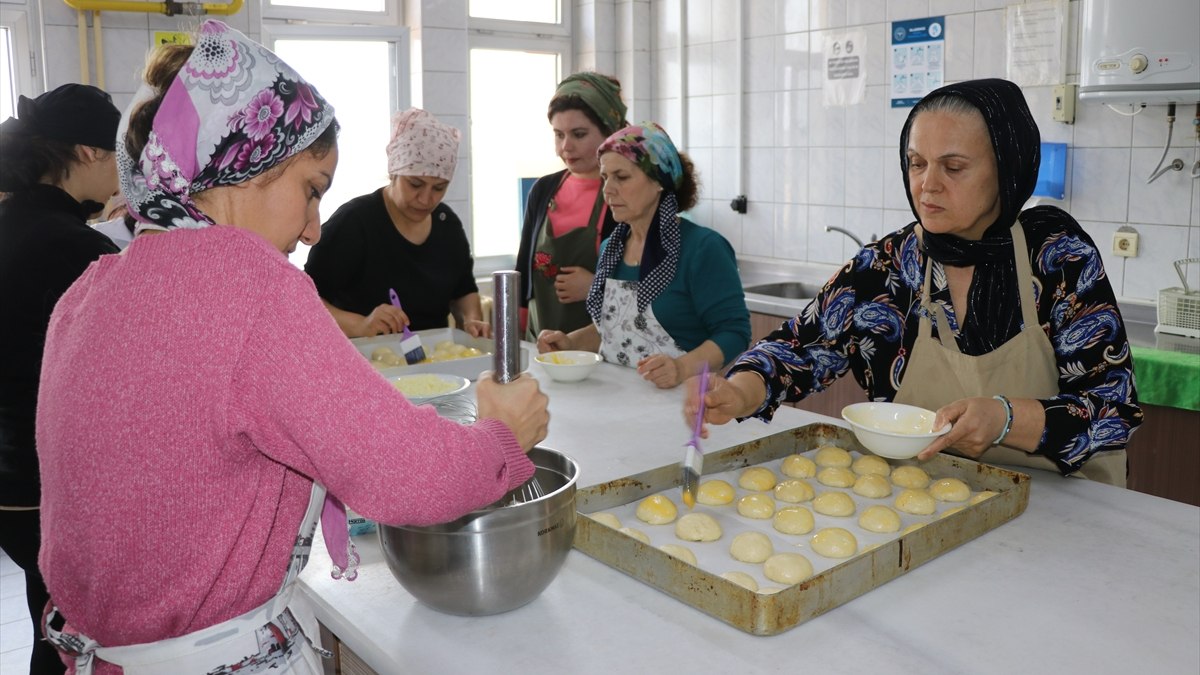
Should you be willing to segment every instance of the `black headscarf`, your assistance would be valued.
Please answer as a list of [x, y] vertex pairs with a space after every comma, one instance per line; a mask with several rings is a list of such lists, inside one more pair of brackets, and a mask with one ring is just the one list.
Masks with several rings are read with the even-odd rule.
[[[1017, 334], [1021, 327], [1021, 313], [1010, 229], [1035, 188], [1040, 160], [1040, 134], [1020, 88], [1012, 82], [1000, 79], [982, 79], [947, 85], [928, 94], [911, 111], [902, 130], [900, 148], [902, 175], [911, 208], [919, 223], [920, 217], [909, 190], [909, 162], [907, 152], [911, 127], [916, 117], [938, 99], [953, 97], [963, 100], [980, 112], [987, 128], [996, 159], [999, 188], [1000, 214], [977, 242], [951, 234], [923, 233], [922, 247], [926, 255], [944, 265], [975, 267], [968, 298], [968, 316], [959, 318], [962, 347], [967, 354], [989, 353]], [[973, 330], [962, 330], [969, 323]]]

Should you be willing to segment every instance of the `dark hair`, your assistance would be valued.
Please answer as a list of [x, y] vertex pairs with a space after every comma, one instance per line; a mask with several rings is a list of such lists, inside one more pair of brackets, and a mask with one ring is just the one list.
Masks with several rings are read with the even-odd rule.
[[[608, 124], [604, 123], [592, 108], [584, 102], [583, 98], [576, 94], [569, 94], [552, 98], [548, 106], [547, 117], [548, 121], [552, 121], [553, 115], [570, 110], [579, 110], [600, 130], [605, 137], [609, 136], [620, 128], [628, 125], [628, 121], [622, 120], [621, 126], [617, 128], [610, 128]], [[599, 74], [614, 84], [619, 90], [621, 86], [620, 82], [617, 78], [607, 75]]]
[[675, 191], [676, 197], [680, 211], [687, 211], [694, 207], [698, 202], [700, 186], [698, 174], [692, 161], [685, 152], [678, 152], [683, 171], [682, 175], [681, 184]]
[[68, 142], [48, 139], [39, 135], [0, 133], [0, 186], [0, 190], [8, 192], [18, 192], [44, 181], [57, 185], [61, 184], [70, 174], [71, 170], [79, 161], [76, 145]]

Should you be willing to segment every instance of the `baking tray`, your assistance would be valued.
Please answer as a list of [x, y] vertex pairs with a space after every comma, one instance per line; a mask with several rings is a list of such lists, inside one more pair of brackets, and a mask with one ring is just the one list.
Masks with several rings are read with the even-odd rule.
[[[974, 491], [991, 490], [998, 494], [975, 505], [939, 503], [939, 513], [953, 506], [964, 505], [963, 509], [944, 518], [912, 516], [927, 524], [906, 534], [891, 533], [888, 540], [845, 560], [832, 562], [808, 551], [801, 551], [814, 564], [814, 577], [771, 594], [749, 590], [719, 576], [723, 571], [694, 566], [588, 517], [579, 518], [574, 546], [581, 551], [747, 633], [766, 636], [781, 633], [857, 597], [962, 544], [1020, 515], [1027, 507], [1030, 479], [1027, 475], [943, 454], [919, 464], [932, 478], [957, 477]], [[809, 454], [821, 445], [833, 445], [867, 455], [850, 430], [830, 424], [810, 424], [705, 455], [705, 477], [780, 459], [794, 453]], [[664, 490], [679, 490], [680, 464], [672, 464], [577, 491], [577, 510], [584, 515], [621, 508]], [[866, 500], [845, 489], [860, 505], [863, 501], [891, 505], [899, 489], [885, 500]], [[636, 520], [624, 523], [640, 529], [669, 528], [674, 525], [651, 526]], [[807, 479], [817, 492], [831, 490], [813, 479]], [[727, 548], [731, 538], [726, 534], [717, 543]], [[888, 460], [893, 467], [917, 462]], [[796, 536], [807, 540], [823, 525], [819, 524], [811, 533]], [[857, 512], [850, 527], [858, 535]], [[669, 495], [679, 505], [677, 493]], [[674, 541], [692, 547], [692, 542]], [[811, 501], [799, 505], [811, 508]]]
[[[414, 331], [421, 339], [421, 343], [427, 354], [431, 353], [438, 343], [448, 341], [478, 349], [485, 353], [480, 356], [429, 363], [421, 363], [381, 369], [379, 372], [388, 377], [405, 374], [433, 373], [457, 375], [475, 381], [481, 372], [492, 369], [495, 344], [493, 339], [473, 337], [461, 329], [449, 328]], [[403, 338], [402, 334], [390, 334], [366, 338], [354, 338], [350, 340], [361, 354], [369, 360], [372, 352], [380, 346], [390, 346], [397, 354], [401, 354], [400, 343]], [[520, 345], [520, 370], [528, 370], [529, 358], [526, 345]]]

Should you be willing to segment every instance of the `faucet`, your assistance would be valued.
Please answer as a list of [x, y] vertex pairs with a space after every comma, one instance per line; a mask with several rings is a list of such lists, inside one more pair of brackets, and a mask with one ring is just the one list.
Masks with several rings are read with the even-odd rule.
[[[826, 225], [824, 229], [827, 232], [838, 232], [849, 238], [857, 244], [860, 249], [864, 247], [864, 244], [861, 239], [849, 230], [839, 227]], [[875, 236], [871, 235], [870, 240], [875, 241]]]

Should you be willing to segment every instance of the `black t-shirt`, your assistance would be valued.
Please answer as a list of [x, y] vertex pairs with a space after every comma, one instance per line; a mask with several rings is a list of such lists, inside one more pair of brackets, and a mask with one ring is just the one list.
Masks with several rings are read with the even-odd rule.
[[376, 306], [389, 302], [388, 289], [395, 288], [414, 330], [446, 327], [451, 301], [478, 291], [473, 274], [473, 259], [462, 223], [448, 206], [441, 204], [433, 211], [431, 233], [424, 243], [417, 245], [404, 238], [395, 227], [386, 209], [382, 189], [356, 198], [339, 208], [322, 227], [321, 239], [310, 251], [305, 270], [312, 278], [321, 297], [338, 308], [367, 316]]

